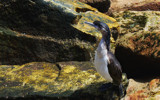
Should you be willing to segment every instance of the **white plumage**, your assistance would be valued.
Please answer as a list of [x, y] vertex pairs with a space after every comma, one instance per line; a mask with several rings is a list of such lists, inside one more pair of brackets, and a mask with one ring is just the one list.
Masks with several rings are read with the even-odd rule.
[[113, 80], [110, 75], [109, 72], [107, 65], [108, 65], [108, 61], [107, 52], [108, 52], [106, 48], [104, 39], [102, 38], [95, 53], [95, 59], [94, 64], [96, 69], [99, 74], [109, 82], [112, 82]]

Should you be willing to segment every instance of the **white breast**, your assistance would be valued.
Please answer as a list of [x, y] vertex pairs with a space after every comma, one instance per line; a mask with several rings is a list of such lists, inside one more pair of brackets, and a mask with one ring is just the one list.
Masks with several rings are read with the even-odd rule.
[[97, 51], [95, 53], [95, 59], [94, 64], [96, 69], [99, 74], [109, 82], [112, 82], [113, 80], [110, 75], [108, 69], [108, 65], [107, 67], [108, 63], [107, 50], [108, 49], [103, 49], [103, 43], [101, 43], [103, 41], [101, 41], [99, 46], [97, 49]]

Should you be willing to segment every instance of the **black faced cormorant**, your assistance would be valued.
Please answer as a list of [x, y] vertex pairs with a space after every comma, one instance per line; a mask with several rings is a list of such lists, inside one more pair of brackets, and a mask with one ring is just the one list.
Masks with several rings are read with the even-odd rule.
[[121, 66], [119, 62], [114, 55], [110, 50], [110, 39], [111, 33], [110, 35], [110, 30], [107, 24], [104, 23], [99, 21], [94, 21], [93, 23], [87, 22], [85, 22], [85, 23], [94, 27], [99, 30], [102, 34], [102, 38], [100, 42], [96, 51], [95, 56], [94, 64], [96, 69], [99, 74], [109, 82], [113, 83], [113, 85], [118, 87], [119, 89], [120, 96], [121, 95], [123, 95], [122, 84], [121, 85], [122, 77], [122, 71]]

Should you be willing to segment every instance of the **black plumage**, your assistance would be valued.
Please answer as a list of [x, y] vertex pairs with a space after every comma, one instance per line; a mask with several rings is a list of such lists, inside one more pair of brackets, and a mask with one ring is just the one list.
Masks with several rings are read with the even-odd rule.
[[113, 83], [116, 85], [120, 85], [122, 78], [122, 71], [121, 66], [119, 62], [113, 54], [112, 52], [108, 51], [107, 55], [109, 59], [108, 60], [108, 67], [109, 73], [113, 80]]

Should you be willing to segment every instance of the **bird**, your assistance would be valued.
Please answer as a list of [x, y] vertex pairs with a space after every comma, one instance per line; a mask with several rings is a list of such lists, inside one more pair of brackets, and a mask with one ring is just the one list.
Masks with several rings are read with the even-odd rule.
[[94, 65], [98, 73], [105, 79], [109, 82], [108, 85], [109, 87], [111, 84], [109, 83], [112, 83], [112, 85], [116, 86], [118, 87], [119, 91], [119, 95], [123, 95], [122, 80], [122, 69], [121, 65], [117, 59], [116, 59], [115, 55], [111, 52], [110, 47], [110, 41], [111, 33], [109, 27], [106, 23], [99, 21], [95, 20], [97, 21], [94, 21], [93, 23], [85, 21], [85, 23], [97, 29], [102, 35], [102, 37], [100, 42], [95, 52], [95, 54]]

